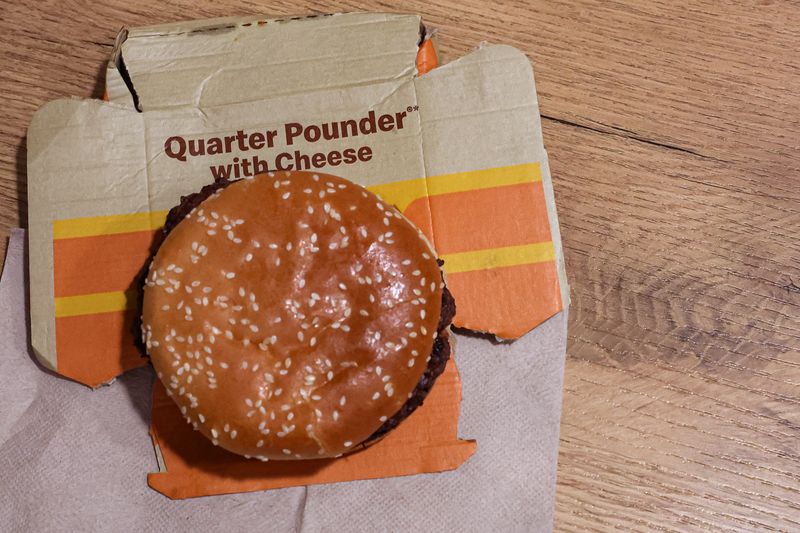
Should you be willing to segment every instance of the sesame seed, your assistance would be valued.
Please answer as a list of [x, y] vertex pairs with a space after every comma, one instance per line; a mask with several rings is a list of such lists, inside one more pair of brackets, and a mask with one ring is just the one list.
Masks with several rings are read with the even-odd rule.
[[345, 441], [344, 444], [345, 447], [350, 447], [354, 444], [350, 441]]
[[375, 392], [372, 397], [372, 400], [376, 400], [380, 397], [380, 393], [379, 392]]
[[339, 415], [338, 411], [334, 410], [332, 414], [333, 420], [336, 421], [339, 419]]
[[386, 422], [387, 418], [386, 416], [382, 416], [379, 418], [380, 422]]
[[339, 402], [340, 406], [344, 406], [346, 403], [346, 396], [342, 395], [340, 398]]

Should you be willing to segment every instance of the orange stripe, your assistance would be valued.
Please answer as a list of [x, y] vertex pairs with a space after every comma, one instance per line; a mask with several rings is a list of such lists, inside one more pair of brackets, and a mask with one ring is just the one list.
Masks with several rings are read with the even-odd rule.
[[58, 356], [58, 373], [90, 386], [97, 386], [109, 381], [126, 370], [145, 365], [146, 361], [134, 345], [132, 328], [133, 320], [137, 313], [129, 311], [56, 318], [56, 352]]
[[432, 222], [426, 199], [423, 198], [412, 202], [403, 213], [416, 227], [422, 231], [431, 243], [435, 243], [432, 237]]
[[486, 270], [482, 270], [459, 273], [447, 276], [447, 285], [456, 297], [457, 305], [457, 314], [454, 320], [455, 326], [482, 331], [489, 331], [503, 338], [516, 338], [524, 334], [562, 309], [558, 278], [555, 261]]
[[416, 64], [418, 72], [420, 76], [430, 71], [438, 66], [438, 58], [431, 39], [425, 39], [420, 46], [418, 52], [416, 59]]
[[550, 241], [551, 237], [542, 183], [536, 182], [494, 188], [445, 194], [415, 201], [406, 210], [415, 218], [421, 218], [422, 212], [427, 212], [429, 204], [437, 253], [448, 254], [480, 249], [497, 248], [539, 242]]
[[154, 232], [150, 231], [53, 240], [55, 297], [70, 296], [101, 292], [122, 291], [129, 289], [133, 280], [146, 263], [154, 237]]

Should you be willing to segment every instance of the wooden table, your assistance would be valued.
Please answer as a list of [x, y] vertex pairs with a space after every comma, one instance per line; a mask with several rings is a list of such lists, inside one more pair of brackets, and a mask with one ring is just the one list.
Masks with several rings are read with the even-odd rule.
[[800, 5], [792, 2], [673, 2], [645, 0], [626, 2], [514, 2], [490, 7], [480, 0], [406, 3], [400, 6], [383, 2], [256, 2], [223, 0], [197, 7], [195, 2], [42, 2], [27, 6], [7, 0], [0, 1], [0, 89], [3, 100], [0, 128], [0, 228], [3, 252], [8, 228], [25, 224], [25, 130], [35, 109], [50, 99], [67, 96], [100, 97], [104, 64], [120, 26], [256, 12], [273, 15], [369, 9], [421, 12], [428, 24], [439, 29], [438, 45], [445, 61], [460, 56], [484, 40], [512, 44], [526, 52], [535, 65], [546, 143], [549, 152], [572, 290], [572, 304], [558, 480], [556, 526], [557, 530], [800, 530]]

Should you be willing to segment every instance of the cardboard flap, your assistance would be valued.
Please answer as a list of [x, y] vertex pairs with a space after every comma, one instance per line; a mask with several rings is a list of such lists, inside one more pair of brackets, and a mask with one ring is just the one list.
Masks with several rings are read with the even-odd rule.
[[[414, 15], [371, 13], [351, 13], [287, 19], [232, 18], [178, 23], [130, 29], [120, 47], [122, 59], [142, 110], [182, 106], [201, 108], [319, 90], [377, 83], [411, 77], [416, 73], [415, 62], [420, 36], [420, 18]], [[118, 90], [108, 95], [112, 101], [123, 96]]]
[[[62, 244], [71, 241], [73, 236], [68, 229], [54, 221], [73, 217], [79, 212], [82, 218], [94, 221], [121, 212], [148, 212], [146, 169], [144, 146], [144, 122], [141, 115], [133, 110], [92, 100], [63, 99], [50, 102], [37, 111], [29, 128], [27, 140], [28, 146], [29, 245], [32, 345], [40, 361], [47, 366], [85, 383], [81, 377], [99, 363], [103, 368], [110, 352], [117, 354], [121, 348], [119, 339], [112, 347], [94, 347], [93, 335], [79, 336], [56, 345], [55, 317], [60, 314], [69, 320], [75, 296], [98, 291], [97, 272], [81, 268], [82, 252], [77, 250], [56, 269], [53, 258]], [[87, 357], [81, 361], [57, 361], [56, 353], [77, 350]], [[90, 259], [97, 269], [114, 268], [100, 252]], [[116, 355], [111, 365], [119, 374], [123, 369]], [[104, 372], [101, 381], [87, 381], [95, 385], [115, 377]], [[80, 375], [70, 375], [77, 369]], [[133, 350], [124, 350], [133, 356]]]
[[[502, 173], [483, 173], [479, 194], [472, 190], [448, 190], [438, 195], [436, 180], [429, 179], [428, 200], [434, 244], [439, 255], [456, 259], [456, 264], [445, 262], [448, 282], [459, 298], [456, 325], [470, 329], [489, 332], [503, 338], [517, 338], [559, 311], [568, 299], [568, 289], [560, 255], [560, 238], [557, 225], [550, 223], [556, 216], [543, 142], [533, 71], [527, 57], [517, 49], [503, 45], [488, 45], [416, 79], [415, 84], [419, 104], [425, 168], [428, 176], [479, 169], [515, 169]], [[461, 189], [468, 189], [464, 175]], [[535, 169], [528, 166], [531, 162], [539, 162]]]

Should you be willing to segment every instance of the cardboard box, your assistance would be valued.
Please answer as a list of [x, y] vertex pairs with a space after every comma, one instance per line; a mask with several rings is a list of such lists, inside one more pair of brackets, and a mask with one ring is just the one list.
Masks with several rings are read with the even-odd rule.
[[107, 101], [66, 99], [50, 102], [37, 112], [28, 133], [28, 164], [32, 346], [43, 365], [91, 387], [107, 382], [125, 370], [145, 363], [132, 343], [132, 322], [138, 312], [136, 276], [150, 256], [154, 235], [180, 196], [197, 190], [214, 179], [235, 178], [275, 169], [319, 169], [363, 184], [393, 204], [424, 231], [444, 260], [447, 279], [459, 307], [454, 325], [510, 339], [517, 338], [561, 310], [568, 297], [550, 177], [542, 137], [532, 69], [525, 55], [509, 46], [489, 45], [421, 75], [418, 66], [431, 64], [419, 17], [412, 15], [358, 13], [275, 20], [236, 18], [189, 22], [125, 30], [118, 37], [107, 75]]

